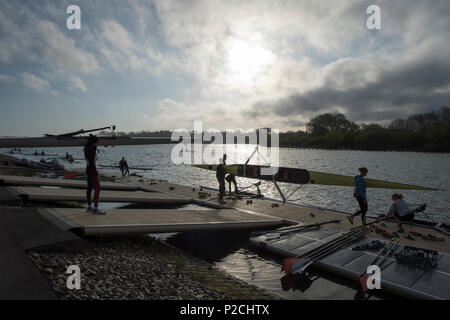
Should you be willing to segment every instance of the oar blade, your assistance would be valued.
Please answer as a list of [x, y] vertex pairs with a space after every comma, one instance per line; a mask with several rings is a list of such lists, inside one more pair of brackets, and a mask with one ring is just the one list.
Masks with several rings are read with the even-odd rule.
[[297, 260], [293, 261], [290, 272], [293, 274], [299, 274], [304, 272], [314, 261], [313, 261], [306, 258], [305, 259]]
[[364, 292], [368, 291], [367, 281], [368, 281], [370, 275], [366, 273], [362, 273], [359, 277], [359, 281], [361, 285], [361, 287], [363, 291]]
[[282, 267], [281, 271], [283, 271], [287, 274], [291, 272], [292, 264], [293, 266], [294, 261], [299, 260], [299, 258], [297, 257], [290, 257], [292, 258], [287, 258], [283, 260]]

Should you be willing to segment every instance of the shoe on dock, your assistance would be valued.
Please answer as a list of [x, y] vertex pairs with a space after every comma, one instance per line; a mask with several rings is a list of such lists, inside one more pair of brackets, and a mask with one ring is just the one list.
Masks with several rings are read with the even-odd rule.
[[92, 206], [88, 206], [86, 210], [86, 212], [92, 212], [93, 210]]
[[422, 237], [424, 240], [439, 241], [445, 241], [445, 238], [437, 237], [433, 235], [429, 234], [427, 235], [426, 235]]
[[415, 210], [413, 211], [417, 212], [421, 212], [425, 210], [426, 208], [426, 203], [425, 203], [419, 207]]
[[97, 208], [94, 208], [92, 211], [93, 215], [104, 215], [107, 213], [103, 211], [102, 211]]
[[410, 240], [415, 240], [415, 238], [408, 234], [406, 234], [405, 233], [404, 238]]

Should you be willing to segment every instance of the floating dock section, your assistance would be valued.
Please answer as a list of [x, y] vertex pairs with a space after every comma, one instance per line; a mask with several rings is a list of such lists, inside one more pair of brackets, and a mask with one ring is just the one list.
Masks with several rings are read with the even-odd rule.
[[[439, 252], [438, 263], [436, 267], [428, 271], [397, 263], [394, 257], [387, 258], [381, 268], [381, 288], [387, 291], [410, 298], [446, 300], [450, 299], [450, 255]], [[292, 257], [299, 256], [319, 246], [340, 236], [342, 232], [338, 230], [328, 229], [309, 231], [278, 237], [275, 232], [271, 232], [250, 238], [251, 245], [262, 247], [271, 252], [284, 257]], [[360, 274], [365, 270], [379, 252], [373, 251], [352, 250], [353, 246], [367, 244], [372, 242], [373, 238], [364, 238], [349, 247], [340, 250], [315, 262], [314, 266], [345, 277], [357, 281]], [[398, 246], [396, 252], [400, 251], [404, 246]]]
[[[22, 176], [0, 175], [0, 186], [49, 186], [71, 188], [77, 188], [86, 189], [88, 183], [84, 180], [61, 179], [49, 178], [27, 177]], [[110, 182], [101, 182], [101, 186], [102, 190], [132, 191], [139, 190], [139, 187], [130, 185]]]
[[213, 210], [186, 210], [164, 209], [117, 209], [105, 210], [107, 215], [94, 215], [84, 209], [62, 208], [56, 209], [40, 209], [41, 214], [45, 216], [56, 224], [64, 229], [73, 231], [80, 234], [88, 236], [93, 235], [112, 235], [142, 233], [161, 233], [208, 230], [215, 230], [258, 229], [272, 227], [278, 227], [285, 224], [284, 220], [259, 215], [231, 209]]
[[[14, 187], [7, 187], [6, 189], [9, 194], [22, 198], [25, 201], [39, 201], [46, 202], [65, 201], [86, 202], [86, 191], [80, 189], [58, 188], [21, 187], [19, 185]], [[150, 192], [124, 191], [105, 191], [101, 190], [101, 201], [104, 202], [138, 203], [157, 204], [170, 204], [181, 205], [191, 203], [191, 199], [170, 195], [164, 193]]]
[[[220, 206], [210, 210], [149, 209], [106, 209], [106, 215], [94, 215], [85, 209], [75, 208], [69, 208], [39, 209], [42, 215], [64, 230], [70, 230], [82, 235], [109, 235], [147, 233], [161, 233], [208, 230], [218, 230], [247, 229], [251, 230], [282, 226], [288, 222], [284, 219], [239, 209], [229, 209]], [[61, 201], [71, 201], [86, 202], [86, 191], [78, 188], [86, 188], [86, 182], [78, 180], [69, 180], [46, 178], [41, 178], [6, 176], [0, 176], [0, 183], [4, 192], [14, 198], [20, 198], [26, 201], [56, 202]], [[168, 204], [179, 206], [198, 202], [187, 195], [164, 192], [146, 187], [136, 187], [111, 182], [101, 184], [102, 189], [100, 197], [100, 202], [115, 202], [157, 204]], [[206, 202], [200, 205], [215, 207]]]
[[[177, 185], [161, 181], [144, 182], [141, 178], [127, 178], [131, 184], [107, 182], [101, 182], [102, 192], [99, 201], [142, 203], [173, 203], [181, 205], [191, 203], [210, 208], [207, 210], [147, 209], [106, 209], [106, 215], [94, 215], [84, 209], [74, 208], [40, 208], [39, 213], [61, 229], [72, 231], [79, 235], [111, 235], [179, 232], [209, 230], [223, 230], [276, 228], [289, 223], [309, 224], [341, 218], [345, 221], [346, 214], [323, 209], [276, 203], [268, 199], [253, 199], [250, 205], [244, 200], [228, 199], [225, 206], [217, 204], [216, 194], [213, 190], [206, 198], [199, 198], [197, 188]], [[450, 238], [431, 227], [412, 225], [404, 225], [405, 232], [416, 232], [437, 237], [444, 237], [443, 241], [431, 241], [417, 237], [415, 241], [399, 238], [400, 243], [397, 252], [405, 245], [412, 245], [440, 252], [437, 266], [428, 271], [399, 264], [392, 258], [387, 258], [382, 267], [381, 278], [382, 289], [405, 297], [424, 299], [450, 299], [450, 251], [447, 242]], [[84, 201], [86, 181], [0, 175], [0, 185], [4, 191], [6, 200], [11, 193], [15, 199], [46, 201]], [[288, 235], [276, 234], [276, 230], [251, 237], [249, 242], [284, 257], [299, 256], [341, 235], [353, 226], [346, 222], [339, 225], [328, 225], [318, 230], [301, 232]], [[318, 261], [314, 264], [320, 268], [356, 281], [359, 276], [373, 259], [378, 252], [355, 251], [347, 247]], [[383, 228], [392, 233], [398, 231], [398, 224], [391, 221], [385, 221]], [[352, 246], [362, 245], [374, 239], [366, 238]], [[385, 242], [379, 234], [370, 234], [372, 238]]]

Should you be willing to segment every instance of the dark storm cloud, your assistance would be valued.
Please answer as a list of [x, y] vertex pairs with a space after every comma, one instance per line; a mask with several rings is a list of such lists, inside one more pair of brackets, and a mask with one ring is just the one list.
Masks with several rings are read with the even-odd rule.
[[[302, 115], [308, 117], [327, 112], [335, 112], [342, 111], [350, 119], [354, 121], [378, 121], [389, 120], [415, 113], [428, 111], [444, 105], [450, 105], [450, 63], [446, 60], [441, 59], [435, 60], [430, 60], [409, 64], [382, 71], [375, 81], [370, 81], [358, 86], [345, 89], [336, 89], [331, 79], [326, 79], [321, 87], [298, 94], [293, 94], [275, 101], [260, 101], [254, 104], [247, 115], [255, 117], [262, 117], [269, 114], [273, 114], [282, 117], [289, 117]], [[347, 73], [348, 81], [351, 82], [354, 75]], [[345, 78], [339, 81], [345, 84]]]

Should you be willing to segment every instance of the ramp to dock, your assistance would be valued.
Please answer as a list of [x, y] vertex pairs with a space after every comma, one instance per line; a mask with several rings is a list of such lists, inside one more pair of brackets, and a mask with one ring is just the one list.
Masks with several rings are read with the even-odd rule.
[[[87, 182], [83, 180], [76, 180], [62, 179], [50, 178], [28, 177], [20, 176], [4, 175], [0, 175], [0, 185], [7, 186], [50, 186], [70, 188], [78, 188], [85, 189], [87, 185]], [[101, 182], [101, 188], [104, 190], [131, 191], [139, 190], [139, 187], [130, 185], [111, 182]]]
[[[7, 187], [8, 193], [21, 198], [25, 201], [42, 201], [46, 202], [65, 201], [86, 202], [86, 191], [80, 189], [58, 188], [50, 188], [28, 187], [14, 186], [16, 187]], [[177, 204], [181, 205], [191, 203], [191, 199], [163, 193], [151, 192], [125, 191], [104, 191], [102, 190], [100, 194], [100, 202], [117, 202], [126, 203], [130, 202], [135, 203], [164, 204], [162, 203]]]
[[62, 208], [56, 209], [41, 209], [41, 214], [45, 215], [56, 223], [64, 224], [67, 230], [71, 230], [84, 235], [110, 235], [142, 233], [162, 233], [209, 230], [221, 230], [244, 229], [255, 230], [270, 227], [276, 227], [285, 224], [285, 220], [230, 209], [214, 210], [186, 210], [164, 209], [117, 209], [105, 210], [107, 215], [94, 215], [88, 212], [84, 209]]
[[35, 266], [28, 257], [25, 251], [39, 247], [73, 241], [80, 239], [72, 233], [61, 229], [56, 226], [39, 214], [35, 208], [4, 208], [0, 210], [0, 299], [6, 299], [11, 300], [20, 299], [55, 299], [57, 298], [49, 285]]

